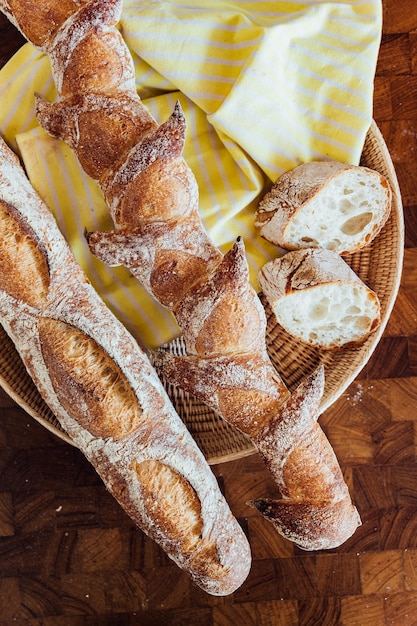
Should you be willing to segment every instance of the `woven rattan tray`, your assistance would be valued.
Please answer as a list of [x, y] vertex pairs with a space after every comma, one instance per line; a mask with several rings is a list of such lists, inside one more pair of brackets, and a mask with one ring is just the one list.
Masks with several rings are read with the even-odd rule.
[[[401, 276], [404, 240], [403, 214], [399, 187], [388, 150], [377, 126], [373, 122], [366, 137], [361, 163], [384, 174], [390, 182], [393, 192], [393, 205], [391, 215], [383, 230], [370, 246], [346, 258], [347, 261], [363, 281], [376, 291], [381, 301], [382, 313], [382, 322], [377, 332], [358, 348], [336, 352], [325, 352], [302, 345], [288, 335], [277, 324], [269, 308], [264, 302], [268, 319], [267, 342], [271, 358], [284, 380], [291, 390], [321, 362], [325, 367], [326, 385], [321, 410], [325, 411], [342, 394], [368, 361], [380, 339], [390, 315], [398, 290]], [[202, 404], [182, 391], [166, 384], [167, 390], [177, 410], [208, 460], [212, 464], [245, 456], [254, 452], [254, 447], [248, 439]], [[72, 443], [40, 396], [25, 369], [12, 343], [0, 325], [0, 384], [8, 394], [34, 418], [63, 440]], [[177, 339], [163, 348], [179, 353], [184, 353], [183, 340]]]

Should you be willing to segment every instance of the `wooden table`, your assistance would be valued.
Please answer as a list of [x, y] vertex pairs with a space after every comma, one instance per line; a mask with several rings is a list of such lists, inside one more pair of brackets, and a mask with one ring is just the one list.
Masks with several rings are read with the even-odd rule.
[[[383, 0], [384, 30], [375, 85], [374, 115], [391, 152], [402, 192], [406, 227], [406, 244], [403, 276], [399, 296], [383, 337], [372, 359], [343, 396], [320, 418], [322, 426], [333, 445], [364, 523], [349, 542], [330, 552], [304, 553], [278, 536], [270, 525], [244, 503], [269, 489], [270, 479], [256, 455], [213, 467], [232, 509], [250, 538], [254, 563], [248, 579], [234, 595], [224, 598], [210, 597], [195, 587], [155, 544], [144, 537], [107, 493], [95, 472], [79, 451], [62, 442], [25, 414], [4, 392], [0, 392], [0, 626], [16, 624], [73, 626], [104, 624], [230, 626], [384, 626], [412, 626], [417, 624], [417, 377], [417, 3], [413, 0]], [[23, 39], [2, 15], [0, 19], [0, 67], [23, 44]]]

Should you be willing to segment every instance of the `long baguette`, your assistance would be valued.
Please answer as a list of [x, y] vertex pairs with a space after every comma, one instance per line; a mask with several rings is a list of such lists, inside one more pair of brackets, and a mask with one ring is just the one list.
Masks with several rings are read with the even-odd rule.
[[[266, 319], [258, 297], [250, 284], [243, 243], [240, 239], [224, 257], [211, 241], [202, 224], [198, 207], [198, 189], [193, 175], [182, 156], [185, 133], [185, 119], [178, 104], [168, 120], [160, 126], [151, 118], [135, 91], [134, 68], [126, 46], [116, 26], [122, 10], [122, 0], [93, 0], [80, 2], [45, 0], [39, 3], [17, 0], [0, 0], [0, 7], [25, 36], [49, 56], [59, 100], [53, 104], [38, 98], [36, 108], [39, 122], [51, 135], [61, 138], [71, 146], [85, 171], [99, 182], [116, 228], [113, 232], [88, 233], [88, 241], [92, 252], [106, 263], [126, 266], [145, 286], [153, 296], [173, 312], [184, 335], [188, 355], [180, 358], [161, 353], [156, 361], [162, 372], [174, 383], [201, 397], [225, 418], [252, 438], [280, 486], [287, 485], [285, 499], [299, 498], [299, 505], [276, 525], [281, 533], [305, 549], [330, 548], [340, 544], [352, 534], [360, 522], [328, 440], [317, 424], [316, 406], [309, 398], [316, 397], [315, 386], [308, 384], [302, 387], [304, 411], [310, 409], [315, 433], [314, 455], [308, 454], [304, 431], [298, 430], [298, 449], [304, 451], [294, 467], [304, 464], [304, 470], [290, 479], [296, 452], [286, 448], [286, 429], [274, 425], [291, 422], [283, 417], [288, 411], [289, 391], [268, 357], [265, 339]], [[331, 511], [340, 511], [342, 501], [343, 505], [343, 522], [335, 534]], [[263, 445], [260, 435], [274, 430], [278, 438], [273, 445]], [[281, 499], [273, 509], [261, 510], [268, 519], [280, 518], [276, 510], [285, 503]], [[324, 474], [332, 482], [334, 489], [319, 486]], [[282, 461], [279, 466], [273, 462], [278, 449]], [[293, 423], [298, 421], [297, 411], [293, 410]], [[327, 527], [320, 512], [326, 510]]]
[[251, 562], [249, 545], [243, 532], [230, 510], [206, 461], [174, 409], [149, 359], [122, 325], [105, 306], [79, 267], [49, 211], [32, 188], [15, 155], [0, 138], [0, 319], [44, 399], [75, 443], [91, 462], [112, 494], [141, 529], [157, 542], [178, 565], [190, 574], [196, 584], [212, 595], [229, 595], [244, 582]]

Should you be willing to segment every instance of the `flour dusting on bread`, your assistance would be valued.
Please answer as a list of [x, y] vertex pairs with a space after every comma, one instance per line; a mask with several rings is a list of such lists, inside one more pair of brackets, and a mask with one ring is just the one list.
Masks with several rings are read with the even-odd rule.
[[0, 320], [44, 400], [75, 444], [91, 462], [109, 490], [139, 527], [160, 545], [163, 550], [207, 592], [217, 596], [230, 594], [243, 583], [249, 571], [251, 560], [247, 539], [221, 493], [214, 475], [183, 422], [175, 411], [162, 384], [145, 353], [104, 304], [75, 260], [52, 215], [31, 186], [13, 152], [0, 140]]
[[311, 249], [292, 251], [265, 264], [259, 273], [260, 285], [280, 325], [292, 335], [309, 344], [322, 349], [344, 348], [360, 344], [379, 327], [381, 316], [380, 303], [377, 294], [361, 280], [340, 255], [329, 250]]
[[362, 166], [347, 165], [336, 161], [316, 161], [303, 164], [284, 174], [264, 197], [259, 204], [255, 223], [263, 238], [285, 249], [291, 250], [316, 247], [332, 250], [343, 255], [359, 250], [370, 243], [378, 234], [390, 215], [392, 194], [388, 181], [378, 172]]

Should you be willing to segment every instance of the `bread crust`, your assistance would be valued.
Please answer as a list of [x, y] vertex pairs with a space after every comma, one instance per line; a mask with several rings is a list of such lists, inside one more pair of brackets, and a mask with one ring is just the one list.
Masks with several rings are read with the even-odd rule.
[[[12, 205], [0, 199], [0, 227], [2, 234], [2, 244], [0, 248], [0, 265], [9, 271], [0, 273], [0, 289], [9, 293], [17, 300], [26, 299], [29, 305], [38, 308], [45, 306], [49, 285], [49, 273], [41, 243], [37, 240], [36, 235], [32, 230], [21, 218]], [[28, 285], [26, 279], [28, 272], [32, 272], [32, 280]]]
[[[91, 462], [112, 494], [140, 528], [159, 544], [176, 563], [189, 574], [194, 582], [212, 595], [229, 595], [242, 584], [249, 572], [251, 561], [249, 545], [243, 532], [230, 510], [205, 459], [173, 407], [149, 359], [122, 325], [105, 306], [76, 262], [49, 211], [30, 185], [16, 157], [0, 138], [0, 320], [12, 340], [40, 393], [70, 437]], [[3, 236], [7, 232], [18, 233], [11, 246], [10, 237]], [[16, 262], [9, 266], [10, 258]]]
[[351, 348], [362, 343], [379, 327], [381, 320], [381, 307], [377, 294], [364, 283], [340, 255], [333, 251], [317, 248], [309, 248], [290, 252], [265, 264], [259, 273], [259, 281], [261, 288], [275, 315], [279, 324], [294, 337], [305, 343], [324, 350], [337, 350]]
[[[347, 486], [340, 471], [333, 449], [317, 423], [320, 403], [324, 387], [324, 368], [320, 365], [310, 376], [305, 379], [281, 408], [271, 423], [258, 433], [256, 440], [259, 452], [274, 476], [282, 496], [280, 500], [264, 499], [255, 500], [249, 503], [269, 519], [281, 534], [298, 545], [302, 549], [317, 550], [334, 548], [346, 541], [361, 523], [360, 517], [350, 498]], [[315, 463], [318, 458], [321, 462]]]
[[[37, 36], [51, 60], [53, 76], [61, 100], [53, 104], [38, 100], [37, 117], [43, 128], [72, 146], [84, 169], [98, 181], [116, 227], [111, 233], [87, 233], [87, 239], [92, 253], [112, 264], [123, 263], [144, 286], [176, 316], [189, 353], [177, 364], [177, 370], [188, 374], [181, 379], [162, 352], [156, 359], [161, 375], [167, 374], [175, 384], [186, 387], [196, 395], [213, 401], [220, 415], [255, 438], [260, 430], [264, 429], [290, 394], [267, 354], [265, 338], [265, 313], [254, 290], [249, 283], [249, 272], [244, 260], [244, 244], [239, 239], [225, 256], [215, 246], [206, 232], [199, 214], [197, 186], [193, 174], [181, 155], [185, 137], [185, 118], [178, 103], [166, 123], [156, 126], [135, 92], [131, 60], [120, 74], [120, 61], [126, 60], [127, 50], [115, 27], [122, 0], [91, 0], [60, 23], [55, 39], [50, 37], [48, 25]], [[105, 44], [113, 46], [109, 58], [114, 71], [110, 78], [108, 91], [105, 83], [97, 85], [96, 76], [91, 66], [96, 56], [87, 49], [89, 41], [101, 64]], [[123, 141], [118, 145], [109, 137], [121, 119]], [[313, 476], [316, 464], [327, 463], [327, 456], [319, 456], [309, 465]], [[77, 86], [76, 74], [83, 77], [81, 94], [71, 93]], [[294, 520], [302, 535], [305, 518]], [[357, 526], [357, 516], [348, 509], [349, 516]], [[26, 24], [24, 20], [19, 26], [27, 37]], [[117, 113], [116, 100], [120, 97], [121, 114]], [[124, 113], [132, 117], [132, 125], [123, 118]], [[74, 98], [80, 98], [83, 105], [82, 112]], [[0, 7], [9, 7], [8, 2], [0, 0]], [[323, 523], [321, 529], [325, 543], [326, 529]], [[112, 99], [111, 111], [106, 104], [107, 98]], [[89, 131], [90, 120], [95, 133]], [[239, 331], [230, 332], [236, 324]], [[131, 99], [126, 107], [126, 94]], [[227, 384], [221, 377], [226, 372]], [[116, 48], [120, 58], [112, 54]], [[143, 119], [143, 133], [139, 127]], [[77, 124], [81, 115], [83, 124]], [[197, 244], [191, 243], [193, 235]]]
[[[347, 164], [336, 161], [312, 161], [299, 166], [281, 176], [259, 203], [255, 221], [261, 235], [269, 241], [287, 250], [294, 250], [312, 247], [331, 249], [342, 255], [350, 254], [368, 245], [379, 233], [388, 219], [391, 209], [392, 193], [387, 179], [377, 172], [366, 167]], [[347, 187], [341, 191], [332, 189], [331, 197], [323, 199], [326, 191], [335, 185], [343, 187], [345, 179]], [[321, 231], [314, 227], [321, 219], [323, 223]], [[349, 197], [353, 192], [357, 193], [353, 202]], [[352, 185], [352, 177], [361, 178]], [[340, 208], [340, 215], [336, 221], [332, 216], [336, 216]], [[293, 227], [297, 219], [297, 228]]]

